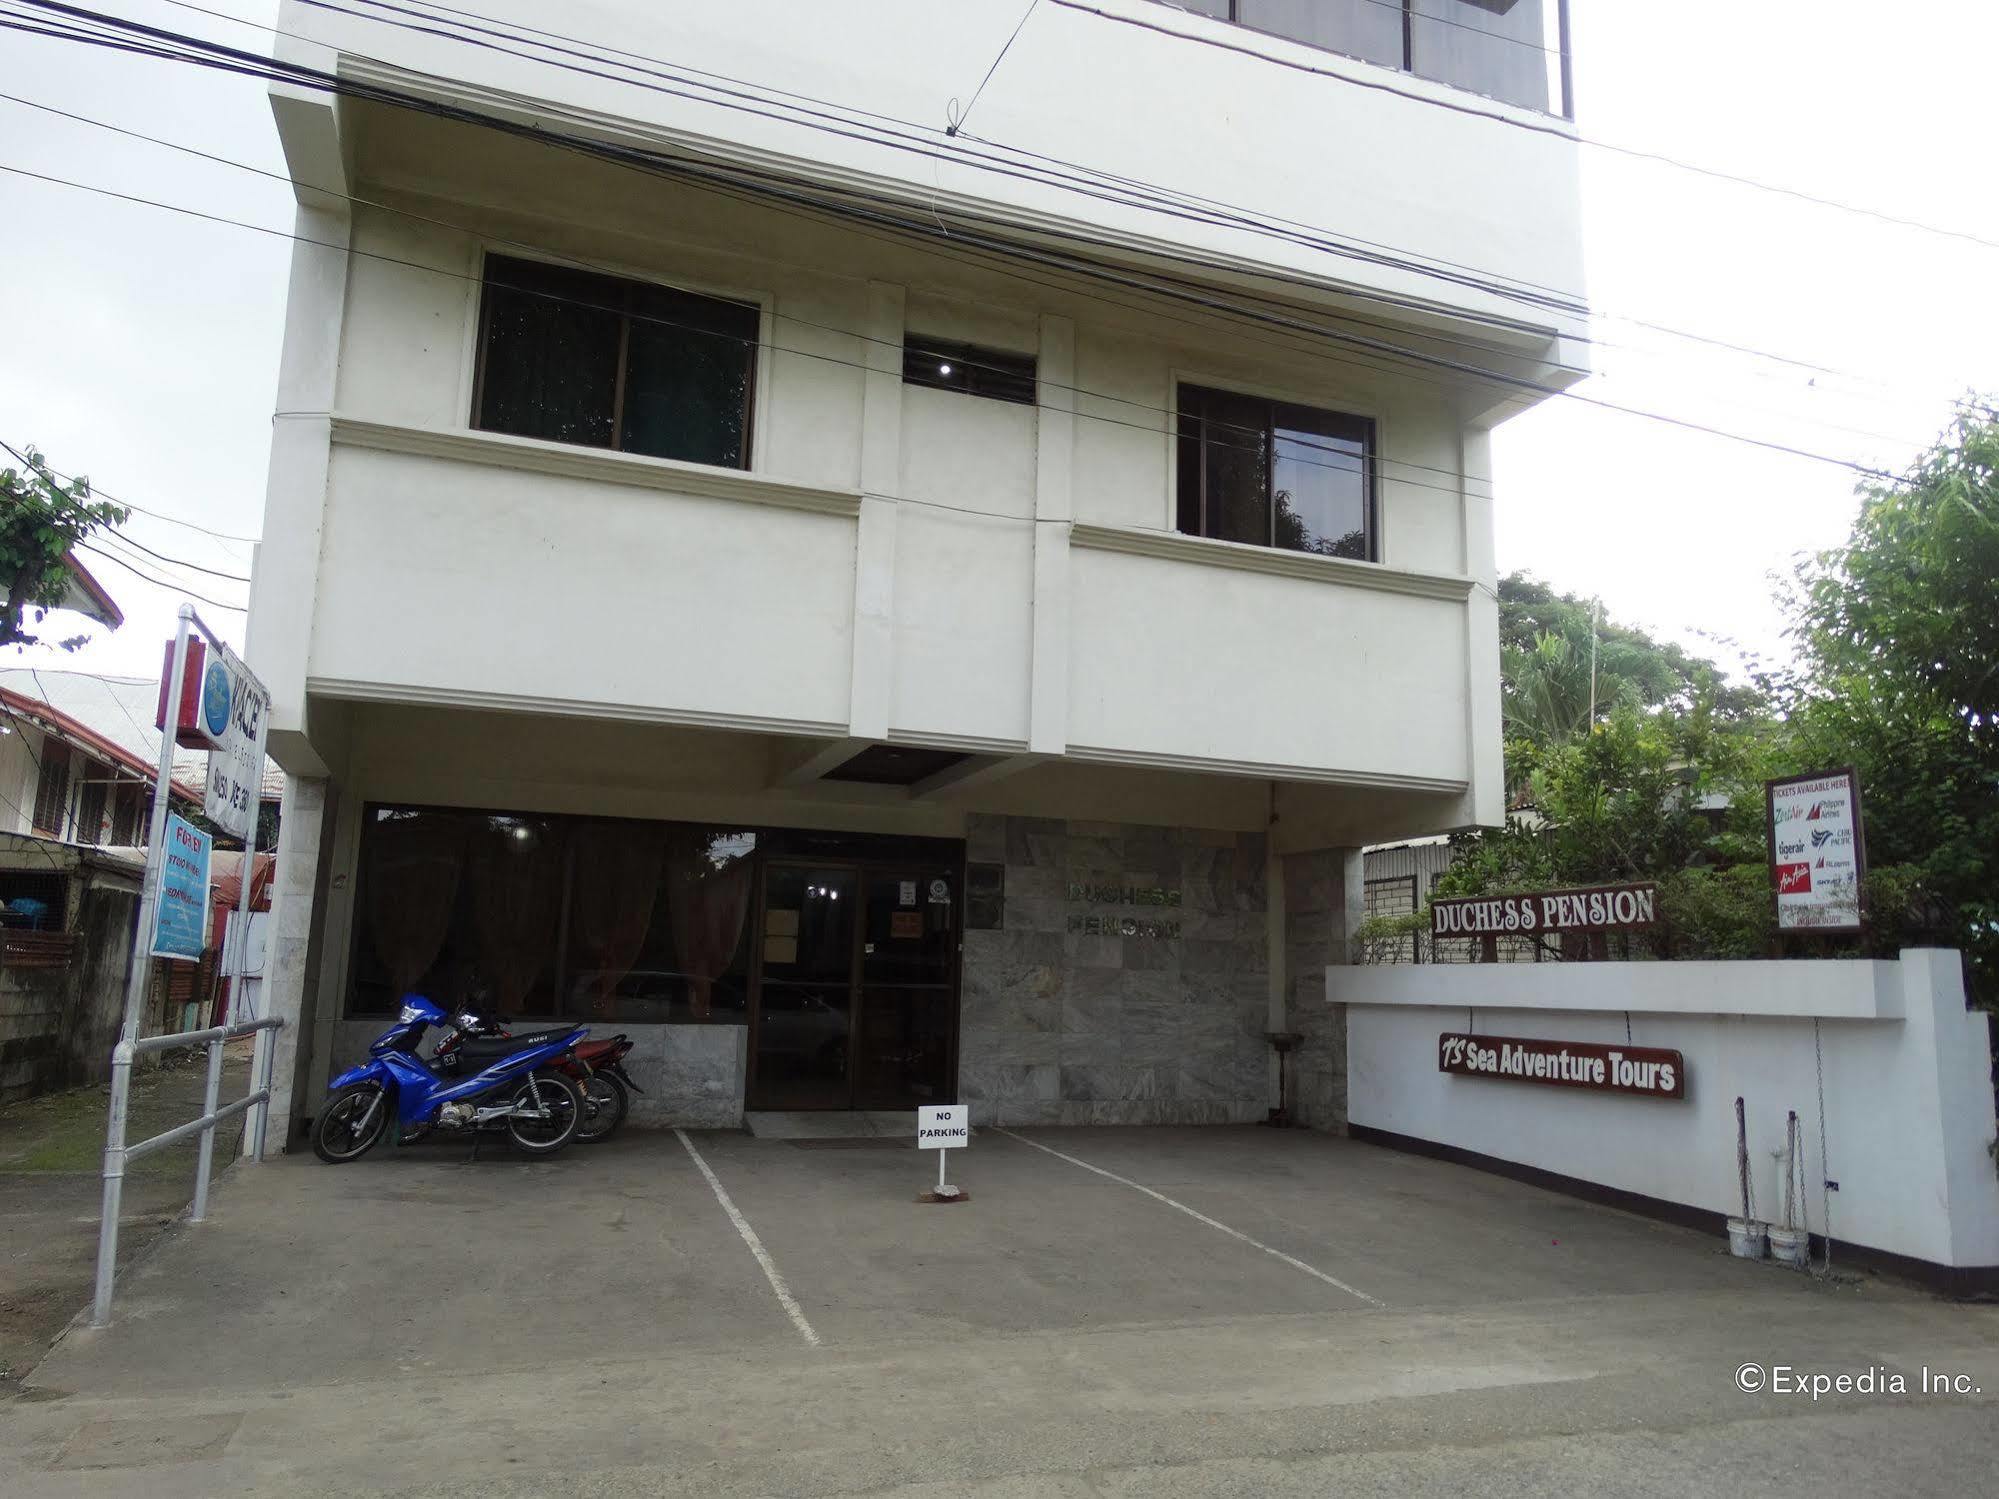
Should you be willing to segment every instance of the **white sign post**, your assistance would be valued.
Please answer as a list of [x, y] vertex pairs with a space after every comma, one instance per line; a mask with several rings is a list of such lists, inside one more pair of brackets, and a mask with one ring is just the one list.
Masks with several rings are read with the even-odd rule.
[[935, 1189], [920, 1194], [918, 1200], [924, 1202], [956, 1202], [968, 1200], [968, 1194], [958, 1187], [946, 1183], [947, 1151], [969, 1145], [969, 1111], [967, 1105], [920, 1106], [918, 1110], [918, 1148], [938, 1151], [938, 1181]]

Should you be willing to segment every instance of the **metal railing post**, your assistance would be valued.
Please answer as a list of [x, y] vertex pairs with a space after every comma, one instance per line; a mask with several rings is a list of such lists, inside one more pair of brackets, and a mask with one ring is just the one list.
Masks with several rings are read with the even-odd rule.
[[130, 1083], [135, 1048], [131, 1038], [122, 1039], [113, 1051], [112, 1088], [103, 1169], [102, 1209], [91, 1326], [102, 1327], [108, 1325], [116, 1270], [116, 1257], [125, 1163], [125, 1142]]
[[246, 1122], [246, 1145], [250, 1145], [249, 1156], [254, 1161], [261, 1161], [265, 1150], [266, 1128], [271, 1105], [270, 1091], [277, 1030], [274, 1026], [261, 1029], [254, 1034], [251, 1092], [264, 1094], [262, 1100], [255, 1106], [253, 1119]]
[[208, 1065], [202, 1114], [204, 1119], [211, 1121], [201, 1133], [198, 1154], [195, 1192], [190, 1220], [197, 1223], [205, 1221], [213, 1160], [215, 1131], [213, 1120], [217, 1110], [224, 1055], [225, 1039], [220, 1037], [208, 1042]]

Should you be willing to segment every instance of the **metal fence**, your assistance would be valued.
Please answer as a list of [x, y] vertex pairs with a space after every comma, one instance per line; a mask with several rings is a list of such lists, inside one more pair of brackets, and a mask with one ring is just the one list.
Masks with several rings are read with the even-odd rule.
[[[117, 1246], [123, 1182], [127, 1163], [197, 1134], [201, 1135], [191, 1221], [205, 1220], [213, 1162], [214, 1131], [219, 1124], [254, 1109], [254, 1117], [245, 1121], [247, 1156], [261, 1159], [269, 1110], [271, 1069], [276, 1033], [285, 1023], [280, 1017], [266, 1017], [203, 1030], [120, 1041], [113, 1054], [112, 1088], [103, 1170], [103, 1200], [91, 1326], [107, 1326], [115, 1283]], [[202, 1046], [209, 1048], [203, 1115], [131, 1146], [125, 1142], [132, 1068], [137, 1055]], [[255, 1032], [249, 1092], [243, 1098], [218, 1108], [225, 1042]]]

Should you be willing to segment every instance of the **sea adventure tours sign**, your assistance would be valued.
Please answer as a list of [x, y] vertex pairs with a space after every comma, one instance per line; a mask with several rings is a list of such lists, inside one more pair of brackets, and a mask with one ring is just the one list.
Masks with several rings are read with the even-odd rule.
[[1685, 1097], [1686, 1065], [1678, 1050], [1593, 1043], [1506, 1037], [1445, 1032], [1439, 1038], [1439, 1071], [1463, 1076], [1484, 1077], [1646, 1097], [1680, 1099]]
[[1657, 885], [1642, 883], [1486, 897], [1439, 899], [1430, 904], [1432, 937], [1523, 935], [1554, 932], [1625, 932], [1649, 929], [1657, 924]]

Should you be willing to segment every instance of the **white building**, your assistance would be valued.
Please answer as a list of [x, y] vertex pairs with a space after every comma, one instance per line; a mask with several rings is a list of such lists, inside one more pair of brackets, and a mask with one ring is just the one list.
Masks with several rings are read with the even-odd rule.
[[1020, 0], [748, 0], [703, 7], [489, 1], [486, 18], [286, 1], [277, 55], [342, 81], [279, 86], [272, 101], [299, 198], [288, 326], [247, 654], [275, 694], [273, 750], [289, 774], [273, 1003], [301, 1019], [295, 1119], [408, 988], [632, 1031], [652, 1118], [729, 1124], [760, 1108], [890, 1108], [957, 1097], [1002, 1123], [1260, 1119], [1277, 1100], [1267, 1031], [1305, 1030], [1298, 1113], [1325, 1127], [1344, 1120], [1344, 1034], [1322, 993], [1362, 894], [1358, 848], [1502, 818], [1489, 430], [1586, 371], [1575, 138], [1561, 111], [1565, 50], [1558, 0], [1205, 0], [1041, 0], [1011, 42]]

